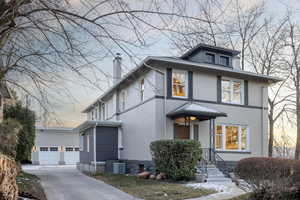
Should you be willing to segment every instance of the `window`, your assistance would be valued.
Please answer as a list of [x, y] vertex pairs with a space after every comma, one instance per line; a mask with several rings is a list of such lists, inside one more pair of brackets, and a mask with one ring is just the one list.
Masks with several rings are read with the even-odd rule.
[[218, 125], [217, 124], [215, 138], [216, 136], [215, 143], [215, 148], [219, 150], [229, 150], [242, 151], [249, 150], [249, 143], [248, 138], [249, 132], [247, 126], [235, 125]]
[[40, 147], [40, 151], [48, 151], [48, 147]]
[[238, 104], [242, 104], [243, 102], [243, 85], [241, 80], [222, 80], [222, 102], [229, 103]]
[[211, 53], [206, 53], [206, 62], [211, 63], [213, 63], [214, 65], [215, 61], [215, 55]]
[[80, 151], [80, 149], [81, 148], [77, 147], [76, 146], [75, 151]]
[[126, 92], [124, 89], [121, 93], [121, 100], [120, 107], [120, 111], [124, 111], [125, 110], [126, 96]]
[[238, 150], [239, 148], [239, 140], [238, 127], [236, 126], [226, 126], [225, 131], [226, 129], [226, 149], [229, 150]]
[[222, 126], [217, 126], [216, 131], [215, 147], [217, 149], [221, 149], [223, 148], [222, 131]]
[[199, 125], [195, 124], [194, 127], [194, 140], [199, 141]]
[[172, 74], [172, 96], [179, 97], [187, 97], [187, 89], [188, 85], [187, 80], [187, 72], [185, 71], [178, 70], [174, 70]]
[[220, 56], [220, 64], [224, 66], [229, 66], [229, 57], [224, 56]]
[[71, 147], [67, 147], [64, 149], [68, 152], [74, 151], [73, 150], [73, 148]]
[[140, 96], [142, 103], [144, 100], [144, 95], [145, 87], [144, 80], [143, 78], [140, 82]]
[[50, 151], [58, 151], [58, 147], [50, 147]]
[[94, 120], [94, 110], [92, 110], [91, 115], [92, 116], [91, 119]]

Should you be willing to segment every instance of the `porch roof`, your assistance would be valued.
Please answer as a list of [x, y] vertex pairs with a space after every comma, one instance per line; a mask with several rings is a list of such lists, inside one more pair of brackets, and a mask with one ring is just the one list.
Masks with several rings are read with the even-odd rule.
[[227, 117], [227, 114], [219, 111], [202, 105], [198, 103], [191, 102], [187, 102], [189, 103], [186, 103], [172, 111], [167, 114], [167, 117], [174, 119], [176, 118], [183, 117], [195, 117], [199, 119], [200, 120], [205, 120], [214, 119], [217, 117]]

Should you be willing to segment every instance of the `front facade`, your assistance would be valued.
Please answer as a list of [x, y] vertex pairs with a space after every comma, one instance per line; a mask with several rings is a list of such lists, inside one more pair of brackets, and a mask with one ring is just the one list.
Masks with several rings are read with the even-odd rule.
[[[134, 70], [120, 79], [117, 75], [115, 85], [83, 111], [88, 115], [88, 121], [109, 122], [115, 122], [119, 123], [117, 128], [118, 132], [118, 155], [117, 159], [141, 162], [146, 161], [151, 161], [151, 154], [149, 146], [152, 141], [163, 139], [192, 139], [200, 141], [205, 153], [212, 151], [225, 161], [237, 161], [245, 157], [266, 156], [267, 152], [267, 109], [268, 85], [280, 81], [277, 79], [240, 70], [238, 53], [240, 52], [206, 45], [199, 45], [179, 58], [169, 57], [148, 57]], [[114, 62], [114, 72], [120, 69], [121, 58], [117, 57]], [[87, 134], [81, 130], [82, 135]]]
[[79, 160], [80, 143], [79, 142], [79, 133], [75, 131], [71, 128], [55, 127], [37, 127], [36, 130], [35, 146], [33, 147], [32, 154], [31, 159], [32, 157], [32, 164], [37, 165], [75, 165]]

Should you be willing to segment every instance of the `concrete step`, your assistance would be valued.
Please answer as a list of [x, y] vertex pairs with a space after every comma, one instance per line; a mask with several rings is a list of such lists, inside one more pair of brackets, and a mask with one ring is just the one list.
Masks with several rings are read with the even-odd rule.
[[219, 175], [209, 175], [206, 177], [211, 178], [229, 178], [227, 177], [222, 174], [217, 174]]
[[207, 178], [207, 182], [221, 182], [228, 183], [232, 183], [232, 180], [229, 178]]

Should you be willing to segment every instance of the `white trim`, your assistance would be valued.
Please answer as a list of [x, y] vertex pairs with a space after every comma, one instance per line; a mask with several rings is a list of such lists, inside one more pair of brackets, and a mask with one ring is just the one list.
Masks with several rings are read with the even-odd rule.
[[[188, 71], [184, 70], [172, 69], [172, 75], [171, 80], [172, 84], [171, 87], [172, 85], [171, 91], [172, 93], [172, 97], [180, 98], [184, 98], [184, 99], [188, 98], [188, 90], [189, 86], [188, 79]], [[185, 75], [185, 79], [184, 84], [185, 82], [185, 96], [179, 96], [173, 95], [173, 74], [175, 73], [183, 73]]]

